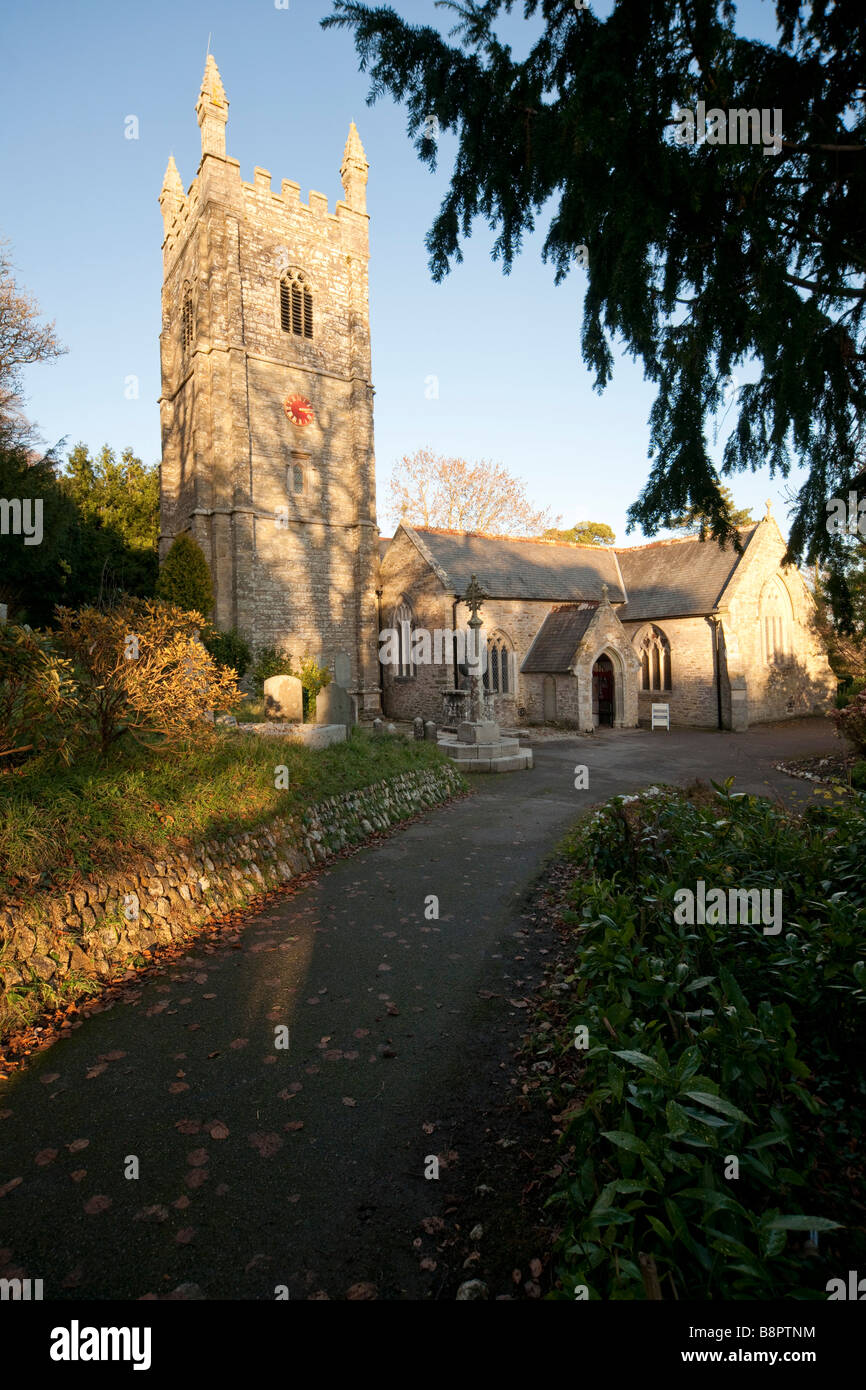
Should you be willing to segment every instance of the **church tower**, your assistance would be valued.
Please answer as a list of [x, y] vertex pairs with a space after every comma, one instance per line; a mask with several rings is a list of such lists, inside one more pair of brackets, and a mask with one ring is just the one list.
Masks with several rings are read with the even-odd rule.
[[380, 711], [376, 583], [378, 567], [368, 286], [369, 222], [366, 207], [367, 161], [356, 127], [351, 125], [341, 167], [344, 199], [329, 213], [327, 196], [313, 191], [303, 204], [298, 184], [285, 179], [275, 192], [269, 171], [256, 167], [252, 183], [242, 181], [239, 162], [226, 155], [228, 101], [214, 58], [209, 55], [196, 108], [201, 134], [201, 163], [187, 194], [172, 156], [159, 199], [164, 222], [161, 354], [161, 558], [175, 536], [188, 531], [206, 553], [215, 591], [215, 625], [224, 630], [235, 627], [255, 646], [271, 645], [342, 668], [363, 717]]

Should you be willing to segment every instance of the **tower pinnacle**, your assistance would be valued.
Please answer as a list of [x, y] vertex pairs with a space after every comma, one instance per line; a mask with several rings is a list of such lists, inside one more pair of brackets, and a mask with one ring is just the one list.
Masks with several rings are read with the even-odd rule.
[[163, 216], [165, 226], [167, 230], [178, 210], [183, 204], [185, 200], [184, 188], [173, 155], [169, 159], [159, 197], [159, 201]]
[[207, 59], [200, 92], [196, 107], [198, 122], [201, 129], [202, 151], [203, 156], [209, 154], [224, 158], [226, 152], [225, 135], [229, 104], [214, 57], [209, 52]]
[[350, 126], [340, 171], [346, 201], [349, 207], [360, 213], [366, 213], [366, 190], [369, 166], [359, 134], [353, 120]]

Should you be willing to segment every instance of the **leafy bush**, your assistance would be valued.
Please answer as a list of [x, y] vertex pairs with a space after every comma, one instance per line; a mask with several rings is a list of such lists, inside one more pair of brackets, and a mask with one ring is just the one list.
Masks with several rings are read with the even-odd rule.
[[[559, 984], [574, 1001], [559, 1041], [566, 1064], [553, 1098], [570, 1158], [550, 1202], [561, 1216], [561, 1281], [568, 1293], [585, 1284], [593, 1298], [632, 1299], [645, 1297], [644, 1264], [652, 1256], [665, 1298], [826, 1298], [826, 1279], [866, 1254], [852, 1182], [866, 1127], [866, 966], [862, 958], [866, 911], [866, 799], [809, 812], [800, 822], [757, 797], [733, 795], [727, 782], [709, 804], [670, 793], [626, 805], [617, 799], [581, 825], [569, 849], [580, 874], [573, 892], [574, 968]], [[785, 923], [777, 936], [748, 923], [692, 926], [674, 922], [675, 892], [701, 878], [709, 886], [781, 889]], [[807, 1232], [836, 1233], [846, 1224], [861, 1234], [819, 1236], [830, 1265], [803, 1247]], [[576, 1050], [579, 1026], [588, 1028], [588, 1050]], [[550, 1033], [539, 1033], [538, 1050], [551, 1055]]]
[[256, 649], [255, 658], [251, 673], [251, 679], [255, 691], [259, 696], [263, 695], [265, 681], [275, 676], [295, 674], [292, 668], [292, 656], [273, 646], [265, 646]]
[[292, 656], [272, 646], [258, 648], [251, 676], [255, 691], [260, 697], [263, 693], [265, 680], [278, 675], [292, 675], [301, 680], [303, 691], [303, 712], [305, 720], [315, 718], [317, 694], [332, 681], [330, 669], [318, 665], [314, 657], [306, 656], [301, 659], [299, 670], [294, 668]]
[[241, 695], [233, 673], [217, 665], [197, 637], [202, 621], [200, 613], [187, 613], [157, 601], [129, 599], [107, 611], [56, 609], [56, 646], [73, 663], [77, 684], [75, 704], [77, 726], [85, 739], [95, 739], [103, 757], [126, 734], [150, 744], [178, 738], [202, 723], [210, 711], [228, 710], [239, 702]]
[[849, 740], [859, 753], [866, 753], [866, 688], [857, 693], [843, 709], [830, 712], [838, 733]]
[[854, 787], [866, 790], [866, 760], [859, 760], [853, 766], [851, 770], [851, 782]]
[[252, 664], [252, 652], [249, 644], [234, 628], [225, 633], [210, 627], [202, 635], [202, 640], [206, 649], [218, 665], [234, 671], [240, 680]]
[[173, 542], [160, 571], [156, 586], [156, 593], [159, 598], [181, 610], [209, 615], [214, 605], [212, 582], [205, 555], [193, 537], [187, 534], [180, 534]]
[[38, 753], [52, 750], [68, 762], [70, 757], [70, 718], [75, 691], [71, 662], [53, 650], [48, 637], [22, 626], [0, 624], [0, 767], [4, 766], [3, 759], [17, 759], [20, 755]]
[[852, 699], [862, 691], [866, 686], [866, 681], [859, 679], [855, 679], [848, 682], [843, 689], [838, 692], [836, 698], [836, 709], [844, 709], [849, 705]]

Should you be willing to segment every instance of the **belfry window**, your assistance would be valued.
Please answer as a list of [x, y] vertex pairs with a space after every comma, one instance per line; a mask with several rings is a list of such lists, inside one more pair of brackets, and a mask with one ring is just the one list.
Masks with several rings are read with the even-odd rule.
[[192, 289], [189, 283], [185, 282], [183, 287], [182, 296], [181, 325], [182, 348], [185, 355], [190, 351], [194, 340], [194, 319]]
[[307, 339], [313, 339], [313, 297], [305, 275], [299, 271], [286, 273], [280, 283], [280, 316], [282, 331]]

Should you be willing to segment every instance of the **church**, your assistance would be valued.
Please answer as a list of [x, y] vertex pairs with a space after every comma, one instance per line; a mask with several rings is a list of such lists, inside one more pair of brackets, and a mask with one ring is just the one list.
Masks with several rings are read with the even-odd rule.
[[[415, 633], [464, 630], [470, 613], [462, 598], [474, 576], [486, 595], [482, 608], [488, 704], [502, 726], [551, 723], [579, 731], [649, 724], [652, 703], [669, 705], [671, 725], [744, 730], [750, 725], [829, 709], [837, 684], [811, 622], [814, 603], [798, 569], [783, 564], [786, 544], [772, 515], [739, 531], [739, 549], [687, 537], [630, 547], [582, 546], [400, 526], [388, 542], [377, 528], [369, 301], [368, 161], [352, 123], [339, 169], [344, 196], [330, 212], [327, 197], [284, 179], [276, 190], [269, 171], [256, 167], [249, 183], [226, 151], [228, 101], [215, 61], [209, 55], [196, 108], [201, 135], [200, 167], [187, 192], [171, 157], [159, 199], [164, 224], [161, 354], [160, 557], [179, 533], [192, 534], [207, 558], [214, 586], [216, 626], [237, 629], [254, 647], [273, 646], [345, 669], [359, 718], [458, 718], [465, 675], [457, 642], [444, 644], [438, 661], [422, 659]], [[397, 659], [380, 663], [380, 633], [391, 628], [401, 635]]]

